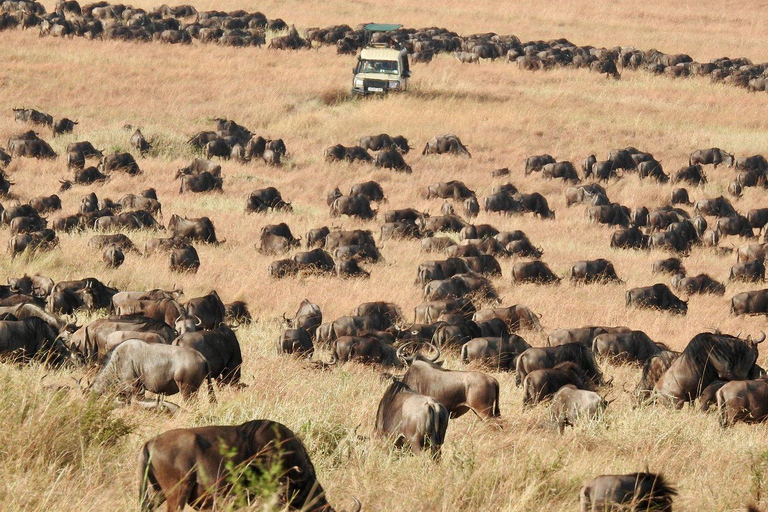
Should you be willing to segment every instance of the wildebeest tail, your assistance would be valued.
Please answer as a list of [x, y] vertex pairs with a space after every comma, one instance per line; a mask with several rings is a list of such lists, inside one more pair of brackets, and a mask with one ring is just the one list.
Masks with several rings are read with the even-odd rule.
[[139, 490], [140, 508], [141, 512], [148, 512], [153, 510], [155, 500], [151, 493], [157, 492], [159, 488], [159, 484], [156, 479], [151, 469], [149, 447], [151, 441], [147, 441], [143, 446], [139, 455], [139, 459], [138, 463], [139, 469], [139, 482], [140, 480]]
[[425, 432], [429, 432], [430, 442], [435, 448], [439, 448], [444, 443], [445, 433], [447, 428], [449, 416], [446, 409], [438, 403], [429, 404], [427, 418], [427, 423], [425, 426]]
[[464, 344], [461, 349], [461, 361], [465, 364], [469, 362], [467, 345], [465, 344]]
[[208, 393], [209, 400], [212, 404], [217, 402], [212, 381], [211, 374], [210, 365], [206, 360], [206, 377]]
[[494, 402], [494, 408], [492, 416], [495, 417], [500, 417], [500, 409], [499, 405], [500, 399], [500, 387], [498, 381], [495, 381], [494, 384], [495, 397]]

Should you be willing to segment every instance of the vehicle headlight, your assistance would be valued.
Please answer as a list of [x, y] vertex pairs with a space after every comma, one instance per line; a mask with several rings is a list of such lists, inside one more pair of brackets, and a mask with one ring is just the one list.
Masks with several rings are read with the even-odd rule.
[[398, 81], [390, 81], [388, 85], [390, 89], [391, 88], [398, 88], [400, 84]]
[[359, 78], [355, 78], [353, 82], [354, 87], [358, 88], [362, 88], [363, 86], [363, 79]]

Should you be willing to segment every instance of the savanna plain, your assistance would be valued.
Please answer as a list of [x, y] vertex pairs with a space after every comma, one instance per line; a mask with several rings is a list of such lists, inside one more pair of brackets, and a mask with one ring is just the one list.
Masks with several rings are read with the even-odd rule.
[[[674, 509], [686, 511], [741, 511], [749, 501], [768, 507], [768, 432], [764, 425], [737, 425], [724, 431], [713, 414], [653, 406], [633, 409], [629, 392], [641, 375], [637, 366], [601, 365], [614, 380], [604, 421], [579, 425], [559, 435], [545, 404], [523, 411], [522, 394], [511, 373], [489, 372], [501, 382], [501, 428], [484, 424], [471, 414], [450, 421], [441, 461], [401, 453], [373, 435], [376, 406], [387, 385], [378, 369], [349, 362], [328, 372], [275, 352], [283, 312], [292, 314], [305, 297], [319, 304], [326, 320], [349, 314], [362, 301], [395, 301], [409, 319], [423, 292], [414, 282], [419, 262], [436, 256], [420, 253], [418, 240], [380, 243], [385, 262], [366, 266], [370, 279], [305, 276], [276, 280], [266, 274], [273, 257], [256, 252], [261, 227], [285, 221], [297, 236], [322, 225], [378, 231], [385, 209], [412, 207], [437, 215], [443, 200], [425, 199], [426, 185], [456, 178], [483, 197], [495, 186], [511, 180], [522, 192], [541, 192], [557, 214], [554, 221], [481, 212], [475, 223], [489, 223], [502, 230], [522, 229], [544, 252], [543, 260], [561, 277], [578, 259], [611, 259], [624, 283], [599, 285], [513, 285], [510, 277], [511, 259], [502, 260], [503, 276], [492, 281], [505, 305], [524, 304], [540, 315], [544, 331], [520, 333], [531, 345], [543, 345], [552, 329], [590, 325], [627, 325], [680, 351], [696, 333], [715, 328], [731, 334], [766, 331], [765, 317], [733, 317], [729, 311], [730, 296], [762, 285], [728, 284], [725, 296], [692, 295], [686, 317], [625, 308], [625, 290], [669, 280], [651, 273], [651, 263], [666, 253], [609, 249], [612, 228], [590, 225], [585, 206], [565, 207], [563, 182], [522, 173], [526, 156], [545, 153], [574, 162], [630, 145], [654, 154], [668, 172], [687, 164], [690, 151], [717, 146], [741, 156], [768, 152], [768, 96], [698, 78], [674, 79], [626, 70], [619, 81], [575, 68], [529, 73], [501, 60], [466, 66], [446, 55], [414, 66], [408, 93], [363, 101], [347, 99], [355, 57], [338, 55], [332, 47], [299, 51], [92, 41], [38, 37], [34, 30], [0, 33], [0, 141], [29, 128], [14, 122], [11, 108], [25, 106], [80, 121], [73, 134], [54, 138], [39, 130], [61, 156], [67, 143], [85, 139], [108, 151], [129, 150], [126, 122], [139, 127], [156, 148], [138, 163], [144, 172], [135, 178], [119, 173], [104, 184], [61, 192], [64, 213], [75, 212], [87, 191], [115, 199], [154, 186], [166, 216], [211, 217], [224, 244], [198, 247], [202, 266], [196, 275], [170, 273], [166, 256], [127, 255], [124, 266], [109, 271], [87, 241], [92, 233], [60, 235], [60, 247], [53, 252], [15, 258], [0, 253], [0, 277], [39, 273], [58, 281], [93, 276], [122, 290], [182, 287], [187, 298], [216, 289], [224, 301], [246, 300], [256, 322], [236, 330], [243, 349], [245, 389], [218, 388], [215, 405], [200, 397], [181, 403], [182, 411], [171, 417], [85, 398], [73, 383], [84, 371], [0, 364], [0, 509], [11, 511], [138, 510], [137, 453], [144, 440], [172, 428], [273, 419], [296, 431], [305, 443], [331, 503], [343, 508], [356, 495], [366, 510], [476, 511], [577, 510], [580, 485], [601, 473], [662, 472], [679, 490]], [[258, 10], [303, 28], [341, 23], [396, 22], [409, 27], [443, 26], [465, 35], [475, 32], [513, 33], [523, 40], [565, 37], [577, 44], [626, 45], [685, 53], [702, 62], [725, 55], [767, 61], [765, 2], [572, 1], [546, 4], [539, 2], [339, 2], [204, 0], [197, 9]], [[223, 162], [223, 193], [181, 195], [174, 173], [198, 155], [185, 142], [193, 134], [213, 127], [213, 117], [231, 118], [257, 134], [284, 140], [289, 151], [283, 167]], [[414, 173], [407, 175], [364, 165], [324, 162], [322, 148], [337, 143], [353, 145], [362, 135], [404, 134], [416, 149], [405, 156]], [[381, 183], [388, 199], [373, 222], [329, 217], [325, 193], [369, 179]], [[54, 161], [14, 159], [7, 171], [19, 200], [55, 193], [68, 172], [63, 155]], [[610, 199], [631, 207], [665, 205], [674, 186], [656, 184], [628, 174], [606, 186]], [[684, 261], [690, 275], [705, 272], [724, 282], [736, 257], [696, 246]], [[274, 185], [293, 206], [293, 213], [245, 214], [248, 193]], [[420, 155], [425, 141], [442, 133], [456, 133], [469, 147], [473, 158]], [[708, 167], [708, 184], [689, 188], [693, 200], [725, 194], [734, 170]], [[763, 188], [748, 188], [733, 204], [741, 212], [768, 205]], [[445, 353], [446, 368], [462, 369], [457, 353]], [[268, 500], [245, 507], [250, 510], [273, 510], [276, 506]], [[511, 176], [492, 179], [491, 170], [508, 166]], [[151, 233], [128, 234], [140, 248]], [[720, 246], [740, 246], [746, 239], [726, 237]], [[69, 391], [52, 393], [49, 383], [72, 385]], [[138, 0], [134, 6], [156, 7], [150, 0]], [[11, 237], [3, 227], [0, 244]], [[94, 317], [79, 313], [79, 324]], [[314, 357], [328, 359], [321, 347]]]

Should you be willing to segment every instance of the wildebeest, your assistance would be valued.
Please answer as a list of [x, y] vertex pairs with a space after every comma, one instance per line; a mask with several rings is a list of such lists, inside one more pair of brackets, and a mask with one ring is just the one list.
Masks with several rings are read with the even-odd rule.
[[639, 512], [652, 510], [663, 512], [672, 512], [672, 500], [678, 493], [661, 475], [646, 472], [623, 475], [602, 475], [585, 484], [580, 491], [581, 512], [603, 512], [609, 510], [630, 510]]
[[559, 389], [554, 395], [552, 399], [552, 415], [557, 422], [559, 432], [562, 434], [567, 425], [574, 426], [578, 420], [585, 420], [590, 421], [599, 419], [602, 415], [610, 402], [609, 402], [594, 391], [578, 389], [574, 384], [567, 384]]
[[367, 150], [378, 151], [385, 149], [394, 148], [405, 154], [407, 154], [411, 148], [409, 147], [407, 139], [402, 136], [398, 136], [392, 137], [387, 134], [380, 134], [378, 135], [364, 137], [359, 140], [359, 146]]
[[434, 183], [428, 186], [426, 197], [428, 199], [432, 198], [451, 199], [457, 200], [469, 198], [475, 196], [475, 192], [467, 187], [463, 182], [456, 180], [450, 180], [452, 181]]
[[112, 154], [103, 156], [99, 164], [99, 170], [106, 173], [117, 171], [122, 171], [133, 176], [141, 173], [141, 171], [133, 156], [129, 153], [120, 153], [116, 152]]
[[187, 332], [181, 335], [173, 341], [173, 345], [191, 348], [201, 353], [208, 363], [210, 372], [210, 378], [219, 380], [221, 383], [235, 385], [240, 384], [242, 360], [240, 345], [233, 330], [225, 325], [219, 325], [216, 329], [197, 332]]
[[661, 283], [650, 286], [633, 288], [626, 292], [626, 306], [631, 307], [651, 309], [666, 310], [676, 314], [686, 314], [688, 309], [687, 302], [682, 300], [675, 296], [667, 286]]
[[436, 356], [429, 358], [416, 354], [409, 356], [405, 356], [402, 351], [405, 347], [401, 347], [398, 351], [398, 356], [408, 364], [408, 369], [402, 378], [402, 382], [415, 392], [431, 397], [443, 405], [449, 411], [451, 418], [458, 418], [470, 410], [483, 419], [494, 418], [500, 416], [499, 405], [499, 383], [494, 377], [478, 372], [472, 372], [445, 370], [438, 361], [441, 352], [436, 348]]
[[214, 225], [208, 217], [194, 218], [183, 218], [174, 214], [169, 221], [168, 226], [168, 230], [174, 236], [186, 237], [186, 238], [212, 244], [224, 243], [224, 240], [217, 241]]
[[302, 328], [296, 329], [284, 329], [277, 342], [277, 354], [291, 354], [303, 357], [311, 358], [314, 351], [314, 347], [312, 341], [308, 332]]
[[546, 155], [539, 155], [528, 157], [525, 161], [525, 176], [533, 172], [541, 171], [542, 167], [547, 164], [556, 162], [552, 156], [544, 154]]
[[583, 371], [587, 378], [597, 384], [603, 384], [603, 375], [599, 368], [589, 347], [577, 342], [563, 345], [544, 347], [533, 347], [524, 351], [517, 359], [515, 381], [519, 387], [526, 375], [535, 370], [551, 368], [562, 362], [573, 362]]
[[765, 334], [755, 340], [749, 337], [745, 340], [733, 336], [716, 333], [699, 333], [691, 340], [682, 353], [661, 376], [654, 386], [655, 393], [668, 402], [680, 408], [684, 402], [694, 401], [713, 380], [746, 380], [754, 368], [758, 353], [758, 344], [765, 340]]
[[255, 190], [250, 194], [246, 202], [246, 212], [251, 213], [258, 213], [265, 212], [270, 208], [276, 211], [282, 210], [285, 211], [292, 211], [292, 207], [290, 203], [285, 202], [282, 197], [280, 192], [275, 187], [267, 187], [267, 188]]
[[717, 403], [721, 425], [724, 427], [740, 421], [747, 423], [759, 423], [768, 419], [768, 379], [733, 381], [724, 383], [716, 393]]
[[615, 282], [623, 282], [617, 275], [611, 262], [604, 259], [578, 261], [572, 266], [569, 272], [570, 281], [588, 283], [613, 281]]
[[652, 341], [645, 332], [638, 330], [634, 330], [629, 332], [613, 333], [605, 333], [595, 336], [592, 345], [592, 351], [594, 355], [599, 357], [608, 358], [616, 362], [635, 362], [643, 364], [649, 359], [663, 350], [667, 350], [667, 346]]
[[195, 273], [199, 270], [200, 262], [199, 256], [193, 245], [189, 244], [179, 244], [171, 248], [169, 257], [170, 265], [170, 270], [178, 272], [188, 272]]
[[499, 337], [477, 337], [463, 344], [461, 348], [461, 360], [466, 364], [474, 361], [487, 365], [496, 370], [514, 370], [518, 356], [531, 346], [520, 336], [514, 334], [510, 334]]
[[[313, 512], [330, 512], [334, 510], [326, 500], [324, 491], [317, 479], [313, 465], [301, 440], [286, 426], [270, 420], [254, 420], [235, 426], [211, 426], [170, 430], [146, 442], [139, 455], [140, 501], [142, 511], [151, 512], [167, 501], [169, 511], [181, 511], [188, 503], [200, 508], [211, 508], [215, 500], [236, 489], [248, 489], [247, 477], [258, 477], [273, 468], [282, 468], [277, 476], [279, 501], [292, 509]], [[360, 512], [360, 505], [358, 501], [353, 512]]]
[[135, 339], [130, 339], [123, 342], [109, 353], [103, 367], [90, 387], [90, 393], [101, 395], [113, 391], [126, 398], [144, 394], [145, 390], [157, 394], [170, 395], [181, 393], [184, 400], [192, 397], [207, 379], [209, 399], [215, 400], [209, 366], [203, 355], [193, 349], [162, 344], [154, 344]]
[[390, 340], [385, 340], [378, 336], [351, 335], [343, 335], [333, 340], [331, 344], [331, 361], [327, 364], [335, 364], [339, 362], [343, 362], [354, 361], [363, 364], [376, 364], [391, 367], [402, 367], [403, 363], [398, 357], [396, 349], [390, 344]]
[[760, 260], [752, 260], [754, 261], [739, 262], [732, 266], [729, 275], [729, 281], [757, 282], [761, 282], [765, 280], [765, 264]]
[[512, 281], [518, 283], [533, 283], [546, 284], [559, 283], [561, 279], [553, 273], [549, 266], [543, 262], [536, 260], [537, 261], [521, 262], [515, 263], [512, 269]]
[[290, 320], [283, 315], [283, 321], [294, 329], [305, 329], [313, 338], [316, 330], [322, 322], [323, 316], [320, 307], [305, 298], [301, 303], [295, 315]]
[[446, 134], [439, 136], [435, 136], [427, 142], [422, 152], [422, 155], [451, 153], [455, 154], [459, 154], [467, 158], [472, 157], [466, 147], [456, 135], [452, 134]]
[[294, 254], [292, 258], [298, 265], [300, 269], [305, 269], [314, 272], [333, 272], [335, 268], [335, 263], [332, 257], [329, 253], [322, 249], [317, 248], [309, 251], [298, 252]]
[[140, 130], [141, 129], [136, 129], [130, 138], [129, 143], [134, 149], [138, 151], [141, 156], [144, 156], [152, 147], [151, 143], [148, 142]]
[[336, 199], [331, 206], [330, 213], [332, 217], [337, 217], [344, 215], [355, 217], [365, 220], [369, 220], [376, 217], [377, 211], [371, 209], [370, 201], [364, 196], [359, 195], [355, 196], [343, 196]]
[[662, 260], [658, 260], [653, 263], [652, 270], [653, 274], [665, 273], [674, 275], [677, 274], [685, 274], [685, 269], [680, 259], [678, 258], [669, 258]]
[[572, 163], [568, 161], [561, 161], [563, 162], [550, 163], [543, 165], [541, 171], [544, 178], [550, 179], [555, 178], [562, 179], [567, 182], [578, 183], [580, 180]]
[[227, 324], [234, 326], [238, 326], [241, 324], [250, 324], [253, 320], [252, 316], [245, 301], [233, 301], [233, 302], [225, 304], [225, 320]]
[[768, 314], [768, 289], [764, 289], [737, 293], [731, 300], [731, 313], [735, 315], [764, 315]]
[[377, 154], [374, 160], [374, 165], [377, 167], [391, 169], [409, 174], [412, 172], [412, 168], [406, 163], [400, 151], [393, 148], [381, 151]]
[[734, 155], [726, 152], [719, 148], [710, 148], [708, 149], [700, 149], [691, 153], [689, 160], [689, 165], [700, 165], [713, 164], [714, 168], [723, 163], [732, 168], [734, 164]]
[[513, 306], [489, 309], [485, 309], [475, 312], [472, 318], [475, 322], [482, 322], [497, 318], [501, 319], [508, 325], [510, 332], [516, 332], [521, 329], [541, 330], [542, 328], [539, 321], [540, 315], [535, 314], [528, 307], [521, 305], [515, 305]]
[[74, 128], [78, 123], [77, 121], [73, 121], [67, 118], [63, 118], [56, 121], [52, 126], [53, 136], [55, 136], [67, 133], [72, 133]]
[[53, 250], [58, 244], [59, 240], [54, 230], [49, 229], [45, 229], [41, 231], [23, 234], [18, 234], [11, 238], [8, 243], [9, 250], [12, 258], [27, 251], [32, 252]]
[[116, 268], [122, 265], [125, 259], [124, 253], [119, 246], [113, 244], [106, 247], [102, 255], [102, 260], [107, 266], [112, 268]]
[[707, 178], [700, 164], [694, 164], [687, 167], [682, 168], [672, 175], [671, 179], [672, 183], [682, 182], [686, 182], [694, 186], [706, 184], [707, 182]]
[[632, 249], [642, 249], [647, 248], [649, 239], [648, 235], [645, 235], [638, 227], [634, 226], [632, 227], [619, 229], [611, 235], [610, 246], [611, 248]]
[[580, 343], [589, 348], [591, 348], [595, 337], [601, 334], [608, 333], [619, 333], [630, 332], [629, 327], [620, 326], [616, 327], [600, 326], [585, 326], [587, 327], [564, 329], [557, 329], [551, 332], [547, 339], [546, 346], [553, 346], [564, 345], [572, 343]]
[[186, 192], [200, 193], [214, 191], [222, 191], [223, 178], [215, 176], [206, 171], [195, 175], [185, 175], [181, 177], [181, 182], [179, 191], [180, 195]]
[[[10, 312], [16, 320], [6, 320], [0, 321], [0, 358], [7, 360], [20, 361], [24, 362], [35, 359], [42, 360], [52, 365], [61, 365], [71, 357], [70, 351], [57, 336], [58, 334], [45, 319], [35, 316], [20, 318]], [[2, 313], [7, 317], [8, 311]]]
[[724, 295], [725, 291], [725, 285], [715, 280], [707, 274], [700, 274], [696, 276], [686, 277], [681, 274], [677, 274], [672, 277], [671, 283], [673, 288], [677, 291], [682, 291], [689, 295], [694, 294], [708, 294]]
[[201, 328], [209, 330], [215, 329], [221, 326], [224, 322], [226, 314], [226, 309], [217, 292], [214, 290], [205, 295], [189, 299], [186, 306], [189, 315], [199, 319]]
[[715, 227], [716, 233], [721, 236], [727, 235], [740, 236], [748, 238], [752, 238], [755, 236], [751, 225], [749, 221], [746, 217], [737, 214], [731, 216], [718, 218]]
[[433, 456], [437, 456], [444, 441], [449, 419], [449, 412], [444, 406], [431, 397], [416, 393], [402, 382], [394, 380], [380, 401], [377, 412], [375, 430], [381, 435], [391, 436], [398, 447], [408, 443], [412, 451], [417, 454], [424, 450], [429, 450]]
[[575, 363], [568, 361], [559, 363], [552, 368], [536, 369], [526, 375], [522, 382], [523, 390], [523, 407], [535, 404], [554, 396], [556, 392], [564, 386], [570, 384], [579, 389], [594, 390], [594, 386], [590, 380], [584, 375], [582, 368]]

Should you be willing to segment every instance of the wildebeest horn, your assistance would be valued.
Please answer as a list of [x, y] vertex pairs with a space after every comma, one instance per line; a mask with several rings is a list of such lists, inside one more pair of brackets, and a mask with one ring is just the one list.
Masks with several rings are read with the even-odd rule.
[[353, 496], [352, 498], [354, 502], [354, 505], [351, 511], [349, 512], [360, 512], [362, 507], [362, 505], [360, 501], [355, 497]]
[[761, 331], [761, 337], [758, 339], [752, 340], [751, 339], [752, 343], [757, 344], [761, 343], [766, 339], [766, 335], [765, 332]]
[[434, 363], [438, 361], [441, 355], [441, 353], [440, 348], [436, 345], [428, 341], [427, 345], [434, 349], [436, 353], [435, 357], [431, 358], [429, 358], [429, 361]]
[[333, 365], [337, 364], [338, 360], [335, 354], [334, 353], [331, 357], [331, 358], [328, 363], [325, 364], [329, 365]]
[[286, 316], [284, 312], [282, 315], [283, 322], [286, 324], [289, 324], [290, 322], [290, 321]]
[[191, 316], [196, 319], [196, 324], [194, 325], [198, 326], [202, 325], [203, 322], [202, 321], [198, 316], [194, 315]]
[[612, 376], [609, 381], [605, 382], [604, 386], [605, 385], [608, 386], [612, 385], [612, 383], [614, 380], [615, 376]]
[[410, 356], [404, 356], [404, 349], [409, 346], [414, 344], [416, 342], [411, 342], [407, 343], [397, 349], [396, 353], [396, 357], [401, 360], [407, 364], [410, 364], [415, 359], [416, 355], [415, 353]]

